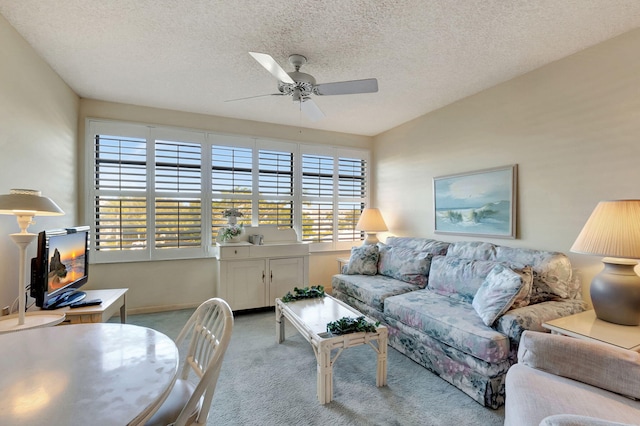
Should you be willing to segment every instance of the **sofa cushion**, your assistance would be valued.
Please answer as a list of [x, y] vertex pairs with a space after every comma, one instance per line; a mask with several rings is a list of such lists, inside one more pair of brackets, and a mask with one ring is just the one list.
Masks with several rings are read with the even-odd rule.
[[492, 326], [497, 318], [510, 309], [518, 295], [521, 293], [525, 284], [521, 276], [510, 269], [500, 265], [495, 265], [473, 298], [472, 306], [487, 326]]
[[426, 238], [406, 237], [388, 237], [386, 240], [386, 244], [396, 247], [402, 247], [418, 251], [422, 251], [430, 253], [434, 255], [445, 255], [450, 244], [451, 243]]
[[379, 254], [378, 273], [393, 278], [416, 285], [422, 289], [427, 285], [429, 273], [431, 265], [432, 253], [417, 251], [402, 247], [391, 246], [384, 244], [379, 244]]
[[496, 362], [506, 360], [509, 353], [510, 345], [509, 339], [504, 335], [485, 325], [470, 304], [460, 302], [449, 297], [438, 294], [428, 289], [424, 289], [387, 298], [384, 304], [384, 317], [396, 320], [458, 350], [487, 362]]
[[332, 278], [332, 288], [346, 295], [361, 301], [374, 308], [382, 312], [384, 300], [388, 297], [419, 289], [416, 285], [401, 281], [382, 275], [367, 276], [363, 275], [334, 275]]
[[375, 244], [352, 247], [349, 261], [345, 268], [344, 274], [353, 274], [374, 275], [377, 273], [379, 254], [378, 246]]
[[473, 242], [464, 241], [453, 243], [448, 247], [447, 256], [453, 256], [467, 259], [484, 260], [495, 260], [496, 251], [495, 250], [496, 246], [490, 243], [484, 242]]
[[499, 266], [508, 267], [521, 276], [526, 287], [516, 300], [516, 307], [526, 306], [529, 302], [529, 289], [531, 288], [532, 274], [530, 267], [514, 263], [483, 260], [465, 259], [451, 256], [434, 256], [429, 276], [429, 289], [446, 296], [471, 304], [476, 293], [494, 267]]
[[432, 266], [430, 271], [429, 288], [437, 293], [466, 303], [471, 304], [476, 293], [486, 278], [489, 273], [498, 263], [491, 261], [465, 259], [456, 257], [442, 256], [437, 256], [432, 259]]
[[497, 319], [493, 327], [498, 331], [508, 336], [516, 347], [524, 330], [546, 331], [542, 324], [551, 320], [583, 312], [588, 307], [584, 301], [577, 299], [561, 299], [559, 300], [542, 302], [515, 309], [513, 308]]
[[538, 303], [547, 300], [551, 300], [555, 298], [574, 298], [579, 295], [580, 285], [572, 276], [572, 271], [570, 261], [567, 256], [561, 253], [519, 248], [515, 248], [503, 246], [496, 246], [496, 255], [495, 260], [499, 262], [511, 262], [520, 264], [531, 265], [533, 270], [533, 282], [531, 294], [531, 303]]

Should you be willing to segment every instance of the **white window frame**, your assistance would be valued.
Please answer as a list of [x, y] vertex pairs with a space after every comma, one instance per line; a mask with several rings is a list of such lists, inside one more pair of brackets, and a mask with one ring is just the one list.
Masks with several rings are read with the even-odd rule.
[[[217, 145], [251, 148], [253, 160], [251, 201], [252, 205], [251, 226], [258, 226], [258, 202], [266, 196], [261, 196], [258, 188], [258, 156], [260, 150], [291, 152], [293, 156], [293, 195], [289, 197], [293, 206], [293, 228], [302, 239], [302, 202], [309, 198], [302, 195], [302, 154], [331, 156], [334, 163], [334, 193], [332, 199], [334, 209], [333, 242], [310, 243], [310, 251], [315, 252], [347, 250], [361, 241], [338, 241], [338, 202], [363, 202], [364, 206], [369, 205], [370, 182], [370, 150], [327, 145], [300, 143], [263, 138], [208, 132], [197, 130], [87, 118], [85, 141], [85, 219], [95, 236], [94, 200], [98, 193], [94, 185], [94, 134], [101, 134], [147, 139], [147, 176], [146, 191], [140, 193], [147, 199], [147, 243], [145, 248], [140, 250], [120, 250], [95, 252], [95, 238], [91, 239], [91, 263], [103, 263], [211, 257], [214, 252], [215, 238], [212, 234], [212, 200], [217, 197], [212, 194], [211, 169], [212, 161], [211, 154], [212, 146]], [[171, 197], [199, 198], [201, 202], [201, 247], [155, 249], [154, 198], [164, 195]], [[155, 139], [201, 144], [201, 190], [199, 194], [193, 193], [155, 192], [155, 158], [154, 143]], [[365, 174], [367, 192], [363, 198], [350, 199], [340, 198], [338, 191], [338, 167], [340, 158], [352, 158], [365, 160], [367, 167]], [[276, 196], [268, 196], [267, 199], [283, 199]], [[114, 190], [113, 195], [122, 196], [120, 192]]]

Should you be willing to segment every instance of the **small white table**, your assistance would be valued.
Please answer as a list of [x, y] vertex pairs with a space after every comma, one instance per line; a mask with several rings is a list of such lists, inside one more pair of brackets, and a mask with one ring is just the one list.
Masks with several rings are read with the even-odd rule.
[[0, 335], [0, 358], [3, 362], [0, 377], [0, 424], [5, 425], [126, 425], [142, 424], [158, 409], [169, 393], [177, 377], [179, 357], [176, 345], [168, 336], [151, 329], [127, 324], [97, 323], [41, 328]]
[[19, 324], [18, 314], [14, 314], [0, 317], [0, 334], [4, 333], [15, 332], [29, 329], [54, 326], [61, 323], [65, 320], [65, 312], [45, 311], [37, 311], [35, 312], [26, 312], [24, 324]]
[[99, 305], [88, 306], [79, 308], [63, 308], [66, 315], [65, 324], [68, 320], [70, 324], [88, 323], [105, 322], [114, 315], [119, 313], [121, 324], [126, 323], [127, 314], [126, 313], [126, 298], [127, 288], [118, 289], [85, 290], [87, 296], [84, 300], [101, 299], [102, 303]]
[[[326, 294], [324, 298], [305, 299], [286, 303], [276, 298], [276, 330], [278, 343], [282, 343], [285, 338], [284, 321], [283, 317], [287, 319], [306, 340], [311, 344], [317, 359], [317, 394], [319, 402], [323, 405], [333, 400], [333, 366], [343, 349], [358, 346], [364, 344], [369, 344], [377, 354], [377, 362], [376, 385], [379, 387], [387, 385], [387, 345], [388, 331], [385, 325], [379, 325], [375, 332], [361, 332], [334, 336], [326, 331], [328, 323], [344, 317], [356, 318], [362, 316], [360, 312], [338, 300]], [[365, 317], [371, 324], [375, 321]], [[333, 357], [332, 350], [338, 350]]]
[[338, 272], [338, 274], [342, 274], [343, 268], [343, 267], [349, 263], [350, 257], [351, 256], [348, 256], [344, 257], [337, 257], [338, 267], [339, 267]]
[[621, 348], [640, 352], [640, 326], [630, 326], [620, 325], [604, 321], [597, 318], [594, 310], [590, 310], [584, 312], [546, 322], [541, 325], [549, 330], [553, 333], [564, 335], [585, 340], [596, 341], [606, 343]]

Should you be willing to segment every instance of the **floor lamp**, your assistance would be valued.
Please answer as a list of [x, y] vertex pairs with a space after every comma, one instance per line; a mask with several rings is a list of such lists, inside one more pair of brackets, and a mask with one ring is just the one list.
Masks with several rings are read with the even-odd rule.
[[11, 189], [10, 194], [0, 195], [0, 214], [11, 214], [16, 216], [21, 232], [12, 234], [10, 236], [20, 250], [19, 290], [18, 295], [19, 305], [18, 320], [16, 325], [19, 327], [25, 325], [25, 294], [27, 271], [28, 266], [26, 252], [28, 247], [38, 234], [27, 233], [27, 228], [33, 221], [33, 216], [46, 216], [63, 215], [64, 213], [57, 204], [47, 197], [42, 197], [40, 191], [24, 189]]
[[606, 256], [603, 260], [604, 270], [593, 278], [590, 289], [592, 303], [598, 319], [622, 325], [640, 325], [640, 277], [635, 273], [634, 269], [640, 256], [640, 200], [616, 200], [614, 201], [602, 201], [597, 205], [571, 248], [572, 252], [595, 255]]

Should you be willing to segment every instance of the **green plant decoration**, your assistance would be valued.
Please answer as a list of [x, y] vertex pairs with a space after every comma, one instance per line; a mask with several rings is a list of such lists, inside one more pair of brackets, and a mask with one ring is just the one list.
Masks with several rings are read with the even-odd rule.
[[241, 224], [239, 225], [233, 225], [226, 227], [222, 228], [220, 231], [220, 236], [222, 240], [222, 241], [226, 241], [238, 236], [242, 234], [243, 229], [243, 225]]
[[327, 331], [335, 335], [340, 335], [359, 332], [375, 332], [380, 323], [379, 321], [374, 324], [372, 324], [365, 320], [365, 316], [362, 316], [355, 318], [344, 317], [335, 321], [327, 323]]
[[323, 297], [325, 296], [324, 287], [320, 285], [315, 286], [300, 288], [295, 287], [294, 290], [295, 295], [290, 292], [280, 299], [285, 303], [297, 300]]

